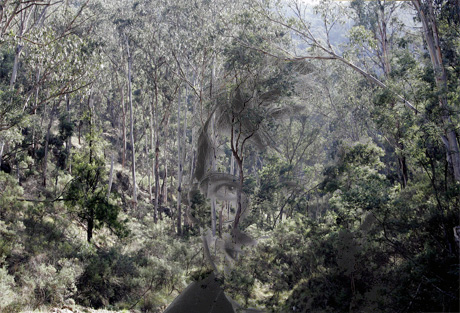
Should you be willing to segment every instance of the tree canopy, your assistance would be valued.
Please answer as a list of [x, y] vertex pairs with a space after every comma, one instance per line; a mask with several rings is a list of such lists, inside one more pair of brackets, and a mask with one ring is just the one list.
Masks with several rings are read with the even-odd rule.
[[77, 1], [0, 0], [0, 312], [104, 309], [149, 312], [459, 312], [460, 186], [460, 4], [458, 0], [362, 1], [238, 0], [234, 1], [94, 0]]

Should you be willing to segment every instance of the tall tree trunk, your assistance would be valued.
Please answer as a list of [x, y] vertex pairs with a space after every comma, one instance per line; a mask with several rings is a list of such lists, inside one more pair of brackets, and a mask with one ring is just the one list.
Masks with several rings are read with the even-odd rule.
[[[152, 195], [151, 182], [151, 178], [152, 174], [150, 165], [151, 165], [149, 156], [150, 154], [148, 138], [146, 135], [145, 142], [145, 150], [147, 166], [148, 189], [149, 195], [149, 202], [150, 204], [153, 198]], [[151, 127], [149, 127], [150, 129], [151, 132]]]
[[379, 30], [381, 38], [382, 51], [383, 63], [383, 69], [386, 74], [389, 74], [391, 71], [391, 65], [389, 55], [388, 42], [387, 29], [385, 13], [385, 5], [382, 3], [380, 3], [381, 23], [379, 23]]
[[[23, 48], [24, 47], [21, 43], [16, 46], [13, 65], [12, 74], [10, 81], [10, 88], [13, 88], [17, 78], [19, 63], [20, 56]], [[17, 35], [20, 39], [23, 36], [27, 27], [28, 21], [31, 15], [32, 11], [33, 10], [21, 10], [20, 14], [19, 31]], [[23, 5], [22, 3], [21, 6]]]
[[449, 112], [448, 103], [446, 95], [447, 89], [447, 78], [442, 56], [439, 34], [434, 11], [431, 0], [427, 0], [424, 4], [421, 0], [411, 0], [416, 9], [422, 23], [424, 36], [427, 46], [434, 71], [437, 89], [439, 90], [438, 99], [442, 114], [441, 117], [445, 134], [442, 139], [447, 151], [447, 159], [452, 167], [455, 180], [460, 182], [460, 152], [457, 134]]
[[[185, 100], [184, 116], [183, 129], [183, 138], [182, 159], [181, 163], [182, 167], [182, 173], [184, 169], [186, 162], [187, 142], [187, 134], [186, 136], [187, 128], [187, 123], [188, 103], [188, 90], [186, 87]], [[184, 219], [184, 225], [188, 225], [185, 222], [185, 216]], [[187, 211], [187, 207], [186, 205], [186, 209]]]
[[125, 106], [124, 89], [123, 85], [119, 83], [118, 74], [116, 73], [117, 69], [114, 67], [115, 76], [115, 80], [120, 93], [122, 114], [122, 124], [121, 122], [122, 127], [121, 132], [122, 130], [122, 169], [126, 168], [125, 167], [126, 159], [126, 148], [127, 144], [126, 135], [126, 110]]
[[239, 137], [235, 138], [235, 130], [234, 128], [235, 116], [232, 117], [231, 133], [230, 144], [233, 156], [238, 167], [239, 171], [239, 185], [237, 191], [237, 210], [234, 221], [233, 226], [233, 230], [237, 229], [241, 215], [243, 211], [242, 202], [242, 192], [244, 180], [243, 163], [244, 140], [240, 147], [241, 151], [239, 151]]
[[94, 209], [92, 208], [90, 208], [88, 213], [87, 222], [87, 242], [90, 244], [93, 236], [94, 222]]
[[[217, 172], [216, 156], [216, 152], [217, 142], [216, 137], [215, 114], [213, 114], [211, 121], [211, 137], [213, 149], [212, 166], [212, 172]], [[217, 221], [216, 206], [216, 198], [213, 194], [211, 197], [211, 217], [212, 235], [216, 237], [216, 225]], [[215, 64], [216, 60], [214, 55], [213, 57], [212, 66], [212, 71], [210, 87], [210, 97], [212, 97], [212, 91], [213, 84], [215, 80], [215, 75], [216, 68]]]
[[[67, 167], [70, 174], [72, 173], [72, 160], [71, 149], [72, 143], [71, 138], [72, 140], [72, 134], [71, 134], [68, 139], [66, 145], [66, 147]], [[70, 98], [67, 94], [66, 97], [66, 105], [67, 117], [67, 121], [69, 124], [69, 126], [71, 122], [70, 113]]]
[[48, 156], [49, 144], [50, 134], [54, 116], [55, 111], [57, 106], [55, 102], [50, 113], [50, 120], [47, 128], [47, 132], [45, 144], [44, 158], [43, 169], [43, 186], [46, 187], [47, 183], [47, 170]]
[[126, 111], [124, 93], [124, 89], [122, 85], [120, 88], [121, 103], [122, 111], [122, 146], [123, 144], [122, 151], [122, 167], [124, 170], [126, 163], [126, 155], [127, 145], [126, 126]]
[[93, 113], [93, 100], [92, 91], [91, 91], [88, 98], [88, 102], [89, 120], [89, 163], [92, 164], [93, 162], [93, 139], [94, 141], [93, 134], [93, 119], [92, 121]]
[[[196, 145], [195, 141], [196, 135], [196, 128], [192, 126], [192, 132], [191, 136], [192, 136], [191, 140], [192, 146], [191, 150], [192, 149], [189, 166], [190, 166], [190, 171], [189, 169], [190, 174], [189, 179], [189, 185], [192, 186], [193, 184], [193, 179], [195, 171], [196, 155]], [[191, 115], [195, 117], [196, 105], [196, 101], [193, 101]]]
[[157, 107], [156, 105], [154, 114], [155, 114], [154, 120], [155, 124], [155, 153], [154, 166], [155, 188], [155, 195], [154, 216], [154, 223], [157, 223], [158, 219], [158, 208], [160, 191], [159, 172], [159, 160], [160, 144], [158, 131], [157, 124]]
[[107, 200], [109, 200], [112, 186], [113, 182], [113, 178], [114, 160], [114, 152], [112, 152], [111, 159], [111, 164], [109, 176], [109, 180], [107, 194]]
[[[381, 47], [381, 55], [380, 60], [382, 69], [384, 73], [385, 80], [391, 79], [391, 66], [389, 52], [387, 30], [388, 32], [386, 21], [391, 18], [392, 11], [390, 8], [390, 12], [388, 16], [386, 16], [385, 7], [385, 3], [380, 3], [379, 1], [380, 15], [378, 18], [378, 22], [377, 22], [380, 39]], [[394, 138], [394, 143], [390, 143], [396, 148], [400, 149], [402, 153], [397, 155], [398, 163], [399, 177], [402, 188], [406, 187], [408, 180], [408, 169], [406, 159], [404, 155], [404, 145], [400, 142], [403, 136], [400, 125], [399, 117], [396, 117], [396, 133], [392, 134]], [[391, 107], [394, 108], [396, 104], [395, 102], [391, 103]]]
[[[191, 144], [190, 148], [191, 150], [191, 154], [189, 158], [189, 184], [190, 188], [193, 188], [193, 177], [195, 160], [196, 156], [195, 139], [195, 130], [192, 123], [191, 134]], [[185, 218], [184, 223], [185, 227], [190, 225], [189, 217], [190, 203], [186, 207]], [[186, 112], [188, 111], [189, 97], [189, 93], [188, 84], [186, 84], [186, 108], [187, 106]], [[192, 102], [191, 113], [192, 117], [194, 116], [195, 108], [195, 101]], [[186, 138], [185, 132], [184, 134], [184, 138]], [[184, 126], [184, 129], [186, 129], [186, 126]], [[185, 160], [184, 163], [185, 165]]]
[[151, 175], [153, 178], [154, 164], [154, 159], [152, 154], [155, 150], [154, 143], [154, 128], [153, 115], [153, 111], [152, 107], [154, 104], [153, 102], [152, 104], [149, 108], [149, 113], [150, 139], [149, 164], [150, 162], [149, 171], [149, 200], [151, 204], [152, 202], [153, 196], [152, 192]]
[[0, 166], [1, 168], [3, 154], [5, 142], [3, 140], [0, 144]]
[[[93, 101], [92, 92], [90, 92], [88, 99], [89, 121], [89, 133], [90, 131], [89, 138], [89, 164], [92, 165], [93, 161], [93, 120], [92, 121], [93, 113]], [[87, 240], [89, 244], [92, 240], [94, 225], [94, 220], [95, 214], [93, 206], [90, 206], [89, 209], [87, 219]], [[89, 181], [90, 173], [91, 172], [87, 171], [86, 181]], [[88, 195], [89, 187], [88, 185], [86, 192]]]
[[[168, 186], [167, 182], [168, 174], [168, 162], [167, 149], [163, 149], [164, 171], [162, 184], [160, 190], [161, 194], [159, 198], [160, 202], [160, 206], [167, 206], [168, 202]], [[165, 138], [164, 143], [165, 147], [167, 145], [167, 141], [169, 136], [169, 130], [168, 126], [169, 122], [169, 113], [167, 110], [164, 114], [161, 126], [163, 138]], [[159, 210], [159, 218], [161, 219], [163, 218], [162, 214], [163, 210]]]
[[181, 218], [182, 214], [181, 200], [182, 186], [182, 174], [183, 166], [181, 154], [181, 131], [182, 131], [180, 126], [181, 116], [180, 112], [181, 106], [181, 95], [179, 89], [178, 100], [177, 123], [177, 139], [178, 151], [177, 155], [178, 161], [178, 179], [177, 210], [178, 215], [177, 218], [177, 231], [178, 235], [182, 235], [182, 230], [181, 226], [182, 222]]
[[81, 128], [83, 123], [81, 119], [80, 120], [78, 126], [78, 142], [80, 146], [81, 144]]
[[136, 173], [136, 163], [135, 152], [134, 129], [133, 107], [132, 98], [131, 76], [132, 66], [132, 57], [130, 53], [128, 40], [126, 40], [127, 53], [128, 57], [128, 94], [129, 98], [130, 116], [130, 138], [132, 146], [132, 177], [133, 189], [132, 194], [133, 200], [133, 208], [135, 209], [137, 205], [137, 196]]
[[19, 159], [17, 157], [17, 153], [15, 153], [16, 165], [16, 177], [19, 185], [21, 185], [20, 178], [20, 172]]
[[[217, 171], [216, 158], [216, 145], [217, 147], [216, 141], [215, 120], [215, 116], [213, 116], [211, 122], [211, 137], [213, 149], [212, 165], [212, 172], [216, 172]], [[217, 220], [216, 209], [216, 198], [213, 194], [211, 197], [211, 224], [212, 228], [211, 228], [213, 237], [214, 236], [216, 236], [216, 224]]]
[[12, 75], [10, 81], [10, 88], [14, 88], [13, 87], [17, 78], [18, 69], [19, 65], [19, 61], [20, 55], [22, 51], [23, 47], [23, 45], [18, 44], [15, 50], [15, 54], [13, 66]]
[[35, 101], [33, 111], [33, 120], [32, 139], [32, 157], [35, 157], [36, 147], [35, 141], [36, 142], [35, 138], [36, 128], [36, 116], [38, 105], [39, 87], [40, 71], [40, 67], [37, 68], [36, 79], [36, 86], [37, 84], [35, 91]]
[[218, 233], [220, 238], [222, 238], [223, 219], [223, 210], [227, 204], [226, 202], [224, 206], [223, 206], [219, 212], [219, 222]]
[[[398, 155], [398, 159], [400, 171], [401, 179], [401, 184], [402, 188], [405, 188], [407, 186], [408, 180], [408, 168], [406, 160], [406, 157], [403, 155]], [[397, 143], [398, 146], [401, 151], [404, 151], [404, 144], [400, 143]], [[398, 140], [400, 139], [398, 138], [397, 138]]]
[[244, 180], [243, 163], [243, 159], [236, 155], [235, 154], [235, 159], [238, 166], [239, 172], [239, 185], [237, 191], [237, 212], [236, 212], [234, 221], [233, 225], [233, 229], [237, 229], [243, 210], [242, 203], [242, 191]]
[[231, 155], [230, 158], [230, 173], [231, 175], [235, 175], [235, 163], [234, 159], [235, 160], [233, 155]]
[[168, 174], [168, 160], [166, 154], [164, 157], [164, 175], [161, 188], [161, 193], [160, 200], [161, 200], [160, 204], [164, 206], [167, 206], [168, 202], [168, 186], [167, 182]]

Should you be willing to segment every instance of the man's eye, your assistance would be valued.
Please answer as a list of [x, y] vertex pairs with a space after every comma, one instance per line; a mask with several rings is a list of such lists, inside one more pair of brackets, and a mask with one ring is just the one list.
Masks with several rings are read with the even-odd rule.
[[219, 173], [215, 172], [209, 174], [202, 182], [202, 186], [207, 185], [207, 197], [213, 196], [220, 200], [233, 201], [237, 199], [237, 192], [238, 183], [233, 175], [223, 173]]
[[209, 187], [210, 195], [216, 196], [215, 197], [219, 200], [223, 200], [232, 201], [237, 199], [236, 188], [237, 187], [232, 184], [234, 183], [222, 183], [218, 184], [211, 184], [210, 189]]
[[219, 195], [223, 195], [230, 194], [234, 193], [236, 190], [235, 186], [233, 186], [229, 184], [219, 184], [221, 185], [217, 185], [213, 188], [215, 193]]

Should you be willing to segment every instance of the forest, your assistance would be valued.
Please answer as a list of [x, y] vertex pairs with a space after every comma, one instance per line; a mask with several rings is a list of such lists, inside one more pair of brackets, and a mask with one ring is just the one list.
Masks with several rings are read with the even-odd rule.
[[118, 311], [138, 313], [327, 312], [459, 312], [460, 182], [460, 0], [361, 0], [345, 1], [323, 0], [0, 0], [0, 313], [31, 312], [77, 313]]

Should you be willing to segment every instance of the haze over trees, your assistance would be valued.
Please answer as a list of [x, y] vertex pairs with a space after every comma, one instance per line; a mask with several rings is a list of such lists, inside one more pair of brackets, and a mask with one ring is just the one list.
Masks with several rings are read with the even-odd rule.
[[0, 2], [0, 312], [17, 312], [67, 306], [153, 312], [182, 312], [172, 301], [204, 282], [214, 287], [216, 301], [229, 303], [228, 310], [252, 308], [266, 312], [459, 312], [460, 174], [460, 4], [458, 0], [366, 1], [318, 1], [314, 6], [303, 1], [143, 0], [87, 0], [83, 1], [5, 0]]

